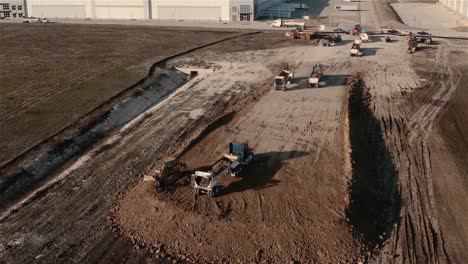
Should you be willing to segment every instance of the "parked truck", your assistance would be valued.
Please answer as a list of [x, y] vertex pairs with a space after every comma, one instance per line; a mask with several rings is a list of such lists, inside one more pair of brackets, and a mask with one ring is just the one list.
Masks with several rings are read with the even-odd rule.
[[317, 64], [313, 66], [312, 72], [309, 78], [309, 87], [313, 87], [314, 85], [317, 89], [319, 86], [319, 84], [322, 78], [323, 73], [322, 68], [322, 66], [318, 64]]
[[22, 23], [40, 23], [42, 22], [40, 18], [32, 17], [23, 17], [22, 19]]
[[225, 176], [239, 176], [245, 168], [253, 159], [253, 151], [247, 143], [233, 142], [229, 144], [229, 154], [225, 154], [218, 160], [206, 171], [195, 171], [191, 177], [191, 181], [197, 196], [205, 193], [212, 197], [219, 195], [220, 189], [218, 183], [221, 178]]
[[344, 11], [358, 11], [359, 9], [357, 5], [335, 5], [335, 9], [337, 10]]
[[277, 19], [270, 25], [273, 27], [289, 27], [304, 28], [305, 26], [305, 22], [293, 21], [289, 21], [281, 19]]

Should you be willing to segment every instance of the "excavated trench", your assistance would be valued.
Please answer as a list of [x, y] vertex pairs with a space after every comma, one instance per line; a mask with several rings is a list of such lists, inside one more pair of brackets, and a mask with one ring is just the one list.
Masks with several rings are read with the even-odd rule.
[[120, 102], [110, 110], [103, 114], [101, 118], [83, 127], [57, 145], [52, 150], [42, 153], [31, 161], [24, 164], [19, 169], [15, 170], [8, 176], [8, 180], [0, 186], [0, 212], [4, 212], [12, 205], [26, 198], [30, 193], [38, 188], [46, 182], [50, 176], [60, 171], [62, 167], [88, 150], [98, 142], [120, 130], [121, 128], [152, 107], [158, 104], [189, 80], [189, 76], [186, 74], [173, 68], [169, 69], [161, 68], [157, 68], [144, 87], [138, 90], [130, 97]]
[[401, 198], [398, 189], [398, 172], [392, 160], [391, 154], [385, 143], [384, 136], [379, 120], [375, 116], [370, 107], [372, 102], [371, 93], [359, 74], [349, 84], [348, 110], [349, 114], [349, 135], [351, 147], [352, 177], [349, 188], [350, 196], [350, 203], [347, 214], [359, 240], [362, 240], [372, 253], [377, 253], [379, 249], [390, 236], [394, 225], [399, 223], [399, 219], [401, 204]]

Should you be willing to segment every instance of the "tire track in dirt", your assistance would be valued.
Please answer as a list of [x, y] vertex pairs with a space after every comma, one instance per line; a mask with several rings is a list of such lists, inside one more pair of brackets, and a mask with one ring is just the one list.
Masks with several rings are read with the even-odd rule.
[[[131, 213], [127, 211], [130, 200], [122, 200], [117, 217], [126, 233], [134, 237], [139, 237], [142, 244], [164, 243], [169, 252], [182, 252], [200, 260], [216, 260], [219, 255], [226, 256], [230, 259], [251, 260], [261, 259], [269, 262], [287, 261], [291, 258], [299, 260], [326, 260], [353, 259], [360, 247], [354, 240], [344, 220], [344, 208], [342, 203], [346, 196], [347, 177], [343, 167], [335, 165], [334, 160], [344, 160], [342, 140], [342, 121], [345, 116], [341, 111], [345, 94], [344, 83], [335, 87], [316, 89], [297, 88], [286, 91], [271, 91], [251, 107], [242, 108], [229, 123], [213, 131], [180, 157], [192, 169], [207, 165], [224, 152], [228, 142], [234, 140], [247, 141], [254, 146], [256, 157], [254, 165], [246, 171], [247, 178], [228, 178], [222, 181], [221, 196], [214, 199], [204, 196], [193, 198], [193, 188], [186, 182], [177, 184], [175, 189], [153, 194], [169, 214], [175, 214], [174, 223], [163, 222], [159, 228], [140, 230], [134, 228], [128, 217]], [[147, 188], [143, 182], [129, 192], [128, 199]], [[336, 236], [341, 245], [336, 251], [327, 243], [332, 241], [326, 236]], [[158, 216], [144, 215], [137, 217], [165, 219], [165, 212]], [[167, 236], [185, 237], [176, 243]], [[197, 243], [203, 243], [203, 253], [198, 248]], [[332, 76], [341, 72], [331, 71], [326, 73]], [[308, 69], [309, 64], [296, 66]], [[243, 243], [232, 243], [232, 238]], [[177, 223], [178, 228], [169, 227]], [[244, 230], [244, 232], [232, 232], [236, 230]]]
[[[384, 62], [379, 62], [372, 66], [361, 62], [358, 68], [367, 67], [367, 73], [364, 77], [365, 83], [370, 87], [373, 100], [370, 107], [375, 114], [378, 123], [381, 127], [385, 142], [395, 166], [398, 177], [397, 191], [401, 194], [402, 204], [400, 215], [401, 220], [391, 227], [391, 238], [388, 231], [383, 234], [384, 242], [379, 254], [374, 260], [380, 263], [446, 263], [452, 261], [446, 250], [438, 213], [434, 193], [432, 166], [430, 162], [431, 152], [427, 144], [428, 137], [431, 133], [433, 124], [442, 110], [446, 108], [456, 88], [459, 84], [460, 76], [456, 69], [450, 69], [443, 73], [439, 72], [432, 78], [421, 77], [417, 75], [411, 62], [418, 61], [426, 65], [428, 60], [419, 56], [430, 57], [434, 55], [438, 58], [435, 65], [431, 64], [431, 69], [443, 69], [450, 68], [447, 61], [449, 48], [445, 43], [432, 48], [423, 50], [413, 56], [405, 58], [406, 55], [394, 49], [398, 48], [403, 50], [402, 44], [397, 43], [391, 47], [386, 47], [385, 52], [394, 52], [394, 58]], [[391, 66], [392, 60], [399, 61], [399, 66]], [[437, 50], [436, 54], [426, 50]], [[432, 70], [428, 76], [433, 75]]]

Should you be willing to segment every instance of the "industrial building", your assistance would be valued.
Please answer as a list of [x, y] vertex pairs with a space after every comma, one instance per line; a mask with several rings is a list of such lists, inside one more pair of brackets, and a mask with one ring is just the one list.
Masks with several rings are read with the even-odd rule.
[[28, 0], [27, 5], [31, 16], [39, 17], [58, 18], [80, 18], [103, 19], [150, 19], [173, 20], [196, 20], [219, 21], [251, 21], [259, 17], [280, 17], [289, 18], [296, 8], [299, 8], [299, 4], [289, 4], [284, 0]]
[[464, 17], [464, 19], [468, 20], [468, 0], [440, 0], [441, 3], [445, 5], [450, 9], [456, 12], [460, 15]]
[[60, 18], [81, 18], [104, 19], [150, 19], [173, 20], [200, 20], [223, 21], [250, 21], [254, 19], [254, 12], [255, 0], [193, 0], [189, 1], [185, 0], [28, 0], [27, 4], [31, 16], [39, 17]]
[[8, 19], [21, 18], [28, 15], [26, 13], [26, 8], [24, 4], [24, 0], [0, 0], [0, 18], [10, 18]]

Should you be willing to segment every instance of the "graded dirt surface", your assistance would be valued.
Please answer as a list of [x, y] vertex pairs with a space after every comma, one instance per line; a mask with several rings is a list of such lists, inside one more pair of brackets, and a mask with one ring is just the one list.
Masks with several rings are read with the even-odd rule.
[[147, 75], [151, 65], [163, 58], [222, 38], [233, 34], [233, 32], [191, 30], [159, 29], [144, 27], [108, 26], [104, 25], [98, 26], [63, 25], [52, 24], [0, 24], [0, 44], [2, 63], [0, 67], [0, 81], [2, 88], [0, 92], [0, 139], [0, 164], [2, 165], [76, 121], [82, 116], [120, 92], [137, 82]]
[[[363, 57], [349, 57], [349, 50], [355, 37], [343, 35], [344, 41], [332, 47], [317, 46], [317, 41], [285, 40], [281, 33], [258, 33], [229, 40], [176, 57], [161, 66], [163, 71], [189, 78], [178, 71], [197, 70], [198, 74], [122, 128], [47, 175], [48, 181], [39, 192], [34, 188], [24, 190], [30, 197], [1, 217], [0, 225], [0, 262], [162, 263], [181, 262], [204, 263], [287, 263], [291, 261], [312, 263], [466, 263], [468, 239], [467, 222], [467, 138], [464, 132], [467, 122], [467, 41], [437, 39], [433, 45], [423, 45], [413, 54], [407, 54], [405, 37], [392, 37], [393, 43], [385, 43], [382, 36], [371, 36], [372, 42], [362, 44]], [[220, 183], [222, 188], [219, 197], [195, 196], [189, 177], [191, 171], [210, 164], [228, 151], [228, 142], [247, 141], [254, 149], [255, 159], [240, 177], [224, 177]], [[175, 155], [189, 166], [181, 178], [162, 188], [143, 179], [165, 156]], [[288, 63], [295, 72], [295, 80], [286, 91], [274, 90], [272, 80], [284, 63]], [[379, 12], [373, 12], [373, 2], [362, 2], [367, 9], [360, 12], [353, 20], [374, 29], [379, 28]], [[309, 88], [306, 81], [315, 62], [324, 65], [324, 78], [319, 88]], [[151, 81], [164, 81], [156, 75]], [[388, 14], [388, 20], [395, 20], [394, 15]]]
[[[360, 258], [359, 243], [355, 242], [345, 216], [347, 201], [347, 183], [350, 177], [349, 168], [335, 164], [346, 164], [345, 138], [346, 88], [347, 77], [344, 73], [350, 62], [337, 62], [335, 56], [329, 53], [330, 49], [313, 46], [299, 46], [274, 50], [270, 56], [261, 56], [263, 51], [250, 53], [253, 58], [274, 64], [274, 58], [283, 58], [288, 53], [286, 61], [294, 64], [297, 83], [292, 84], [286, 92], [271, 90], [271, 81], [267, 85], [268, 91], [263, 97], [256, 99], [253, 106], [242, 107], [221, 126], [198, 140], [196, 145], [181, 156], [180, 160], [188, 165], [188, 171], [211, 164], [227, 151], [229, 143], [233, 141], [249, 142], [255, 151], [254, 163], [246, 170], [243, 177], [222, 179], [222, 188], [220, 197], [214, 199], [207, 196], [195, 197], [193, 188], [185, 181], [175, 189], [171, 188], [163, 193], [157, 193], [154, 185], [144, 181], [128, 194], [116, 214], [117, 220], [125, 231], [147, 244], [164, 244], [168, 251], [187, 255], [201, 261], [229, 261], [283, 263], [292, 260], [300, 261], [341, 262]], [[327, 74], [322, 83], [323, 88], [311, 89], [307, 84], [310, 65], [323, 60]], [[346, 45], [335, 50], [345, 51]], [[304, 54], [316, 54], [316, 56], [304, 56]]]
[[468, 114], [468, 98], [467, 93], [468, 85], [468, 55], [466, 43], [451, 41], [448, 57], [451, 65], [450, 76], [440, 80], [453, 89], [450, 100], [433, 102], [445, 104], [446, 109], [440, 116], [434, 125], [433, 132], [429, 138], [430, 160], [434, 177], [434, 194], [437, 205], [437, 212], [440, 217], [440, 224], [443, 228], [443, 234], [446, 250], [453, 263], [464, 263], [468, 258], [467, 247], [468, 249], [468, 214], [468, 203], [466, 199], [468, 195], [468, 138], [467, 134]]

